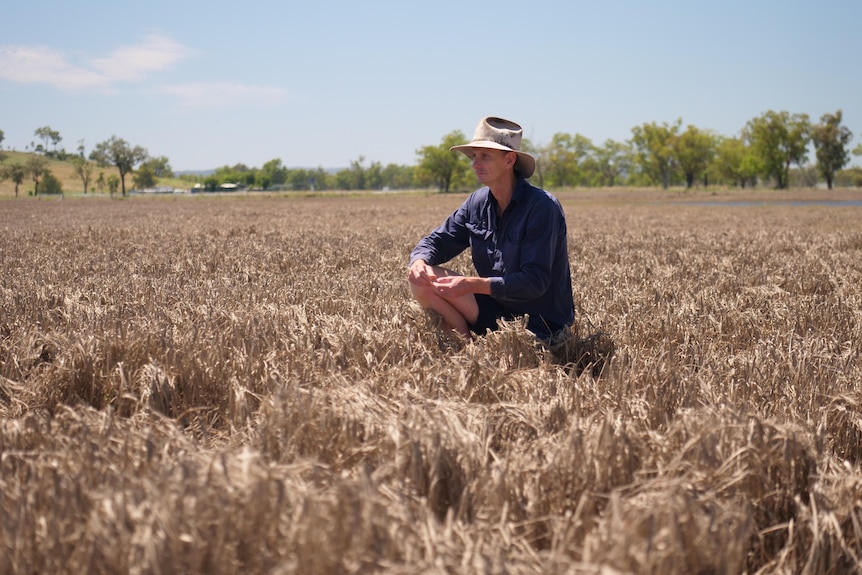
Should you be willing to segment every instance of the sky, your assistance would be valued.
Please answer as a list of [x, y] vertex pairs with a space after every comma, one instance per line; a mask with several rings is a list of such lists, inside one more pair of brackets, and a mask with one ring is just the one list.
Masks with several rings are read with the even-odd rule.
[[748, 121], [770, 110], [809, 115], [811, 122], [842, 109], [843, 123], [855, 134], [851, 147], [862, 142], [862, 3], [858, 0], [732, 0], [706, 2], [694, 0], [552, 0], [461, 2], [446, 0], [285, 1], [155, 0], [141, 2], [45, 0], [9, 3], [0, 12], [0, 125], [3, 149], [23, 150], [37, 140], [35, 130], [46, 125], [61, 135], [60, 147], [74, 153], [81, 143], [87, 152], [114, 135], [157, 156], [166, 156], [175, 171], [204, 170], [241, 163], [253, 168], [278, 158], [288, 167], [343, 168], [356, 161], [414, 165], [421, 147], [440, 144], [446, 135], [458, 129], [469, 139], [482, 116], [500, 116], [518, 122], [534, 146], [548, 144], [555, 133], [580, 134], [597, 144], [631, 139], [632, 128], [649, 122], [690, 125], [735, 137]]

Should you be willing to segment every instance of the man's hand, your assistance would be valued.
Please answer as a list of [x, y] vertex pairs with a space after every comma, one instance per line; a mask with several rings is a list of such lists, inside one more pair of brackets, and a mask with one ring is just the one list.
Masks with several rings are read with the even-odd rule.
[[456, 298], [474, 292], [471, 278], [464, 276], [445, 276], [436, 279], [432, 284], [435, 292], [442, 297], [449, 299]]
[[452, 275], [448, 276], [440, 277], [432, 283], [435, 292], [442, 297], [449, 299], [459, 298], [464, 295], [471, 294], [483, 294], [490, 295], [491, 291], [490, 281], [488, 278], [469, 276]]
[[408, 280], [410, 283], [418, 286], [431, 286], [438, 278], [433, 267], [428, 265], [424, 260], [418, 259], [411, 264], [409, 269]]

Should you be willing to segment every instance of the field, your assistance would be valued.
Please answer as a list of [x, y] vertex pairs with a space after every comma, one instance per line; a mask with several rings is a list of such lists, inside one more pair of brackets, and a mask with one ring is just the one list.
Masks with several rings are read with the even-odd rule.
[[[824, 191], [697, 193], [597, 190], [559, 193], [567, 214], [577, 318], [576, 336], [563, 351], [541, 349], [517, 321], [465, 345], [447, 336], [407, 298], [406, 263], [413, 244], [454, 209], [465, 196], [428, 194], [34, 199], [0, 201], [0, 573], [597, 573], [862, 573], [862, 208], [776, 201], [823, 197]], [[859, 192], [843, 191], [828, 197], [859, 200]], [[466, 272], [470, 263], [461, 257], [453, 265]], [[740, 205], [752, 197], [768, 204]]]

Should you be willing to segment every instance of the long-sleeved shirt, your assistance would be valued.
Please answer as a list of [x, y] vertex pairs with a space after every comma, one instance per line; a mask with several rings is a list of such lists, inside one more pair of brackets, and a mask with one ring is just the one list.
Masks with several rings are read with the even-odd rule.
[[545, 338], [574, 321], [574, 309], [567, 243], [567, 228], [563, 210], [558, 200], [551, 194], [530, 184], [523, 177], [518, 179], [512, 198], [502, 215], [498, 217], [498, 203], [487, 186], [477, 190], [441, 225], [420, 241], [411, 253], [410, 263], [420, 258], [430, 265], [443, 265], [469, 247], [477, 276], [490, 278], [491, 295], [512, 316], [529, 315], [528, 328], [540, 338]]

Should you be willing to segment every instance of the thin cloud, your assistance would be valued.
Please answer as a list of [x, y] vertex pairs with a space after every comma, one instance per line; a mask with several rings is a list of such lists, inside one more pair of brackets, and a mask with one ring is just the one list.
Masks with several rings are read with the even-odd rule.
[[104, 89], [121, 82], [136, 82], [145, 79], [148, 74], [168, 68], [191, 54], [191, 50], [171, 39], [161, 35], [150, 35], [140, 44], [118, 48], [107, 56], [80, 63], [72, 63], [65, 53], [45, 47], [13, 46], [0, 46], [0, 78], [22, 84], [43, 83], [65, 90]]
[[0, 48], [0, 77], [13, 82], [22, 84], [37, 83], [46, 83], [65, 90], [78, 90], [88, 88], [104, 88], [110, 84], [110, 78], [99, 72], [76, 66], [68, 62], [64, 54], [45, 47], [8, 46]]
[[149, 35], [142, 44], [119, 48], [107, 57], [93, 60], [91, 64], [93, 68], [115, 81], [124, 81], [133, 82], [142, 80], [149, 73], [169, 68], [175, 63], [191, 55], [191, 50], [179, 43], [167, 37], [158, 35]]
[[274, 106], [286, 101], [288, 94], [286, 90], [274, 87], [247, 85], [225, 82], [196, 82], [167, 86], [157, 89], [161, 93], [176, 96], [184, 106], [195, 107], [222, 108], [241, 106]]

